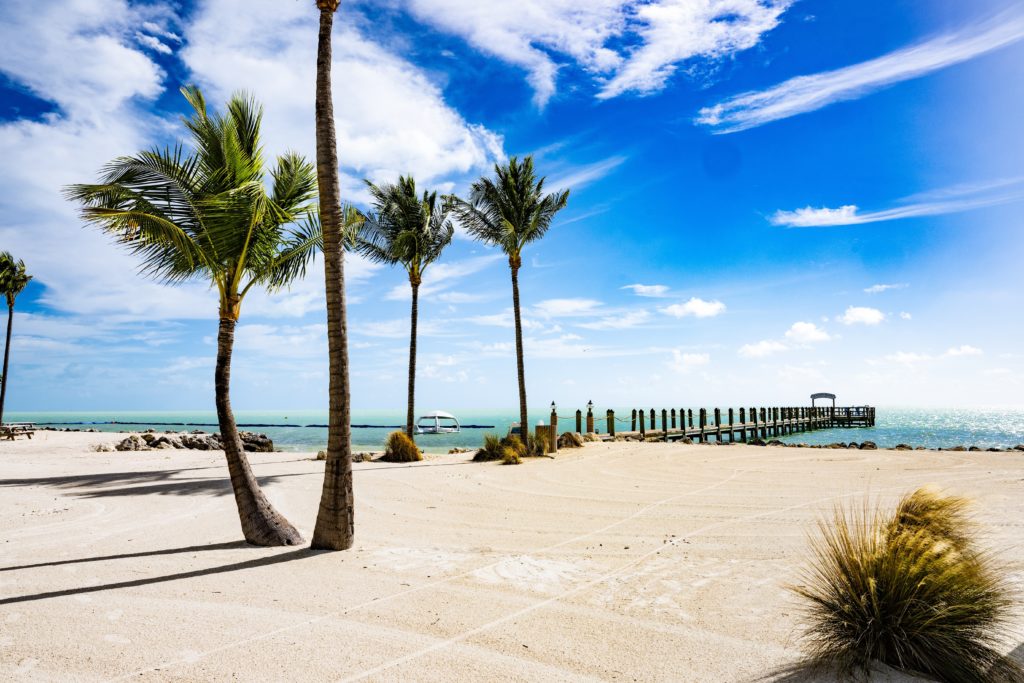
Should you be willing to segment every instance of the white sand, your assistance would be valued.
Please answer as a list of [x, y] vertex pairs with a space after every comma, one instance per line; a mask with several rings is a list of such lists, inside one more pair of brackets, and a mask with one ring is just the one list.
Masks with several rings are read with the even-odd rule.
[[[797, 605], [783, 587], [794, 580], [815, 518], [844, 497], [859, 501], [866, 491], [886, 500], [926, 482], [972, 496], [991, 544], [1002, 549], [1018, 586], [1024, 589], [1024, 454], [864, 451], [645, 444], [594, 444], [516, 467], [469, 463], [464, 456], [435, 457], [414, 466], [356, 463], [357, 544], [349, 553], [314, 553], [304, 549], [258, 549], [242, 544], [222, 454], [181, 451], [93, 453], [90, 444], [115, 442], [119, 435], [40, 433], [35, 440], [0, 444], [0, 680], [316, 680], [535, 681], [596, 680], [729, 681], [754, 679], [800, 659]], [[255, 469], [271, 499], [309, 538], [319, 498], [323, 464], [293, 453], [252, 455]]]

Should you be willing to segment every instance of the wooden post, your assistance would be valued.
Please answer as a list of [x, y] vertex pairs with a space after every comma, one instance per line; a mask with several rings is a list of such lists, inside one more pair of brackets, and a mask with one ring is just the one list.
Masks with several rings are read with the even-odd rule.
[[741, 407], [739, 410], [740, 434], [741, 442], [746, 443], [747, 441], [746, 413], [746, 408]]
[[761, 409], [760, 420], [762, 427], [762, 438], [767, 439], [768, 435], [767, 416], [767, 412], [766, 408], [762, 407]]
[[750, 421], [752, 424], [751, 437], [755, 440], [759, 438], [759, 432], [757, 410], [755, 407], [750, 407]]
[[731, 407], [728, 410], [729, 440], [730, 444], [735, 442], [734, 424], [734, 411]]
[[676, 426], [676, 410], [674, 407], [671, 411], [671, 429], [675, 430]]
[[722, 443], [722, 429], [721, 410], [718, 408], [714, 408], [714, 415], [716, 430], [716, 439], [718, 443]]
[[614, 439], [615, 433], [615, 426], [614, 411], [611, 409], [607, 409], [607, 430], [609, 435]]
[[582, 411], [577, 408], [576, 415], [576, 420], [575, 424], [577, 433], [582, 433]]
[[689, 428], [693, 428], [694, 426], [692, 409], [688, 409], [687, 411]]
[[639, 422], [639, 429], [641, 440], [645, 439], [645, 421], [643, 413], [641, 412]]
[[550, 415], [549, 438], [549, 442], [547, 452], [557, 454], [557, 437], [558, 439], [557, 425], [558, 419], [557, 410], [554, 403], [552, 403], [552, 410]]
[[637, 431], [637, 410], [632, 408], [632, 422], [631, 431]]
[[656, 416], [655, 409], [651, 408], [650, 411], [650, 430], [652, 431], [656, 429]]
[[588, 403], [588, 410], [586, 416], [586, 425], [587, 433], [594, 433], [594, 418], [592, 408]]
[[772, 407], [770, 410], [772, 418], [774, 436], [779, 436], [778, 412], [778, 408]]
[[664, 441], [667, 442], [669, 441], [668, 433], [669, 435], [668, 420], [668, 413], [667, 409], [662, 409], [662, 429], [664, 437]]
[[706, 437], [707, 417], [707, 410], [702, 407], [699, 411], [699, 426], [700, 430], [699, 437], [699, 441], [702, 443], [706, 443], [707, 439]]

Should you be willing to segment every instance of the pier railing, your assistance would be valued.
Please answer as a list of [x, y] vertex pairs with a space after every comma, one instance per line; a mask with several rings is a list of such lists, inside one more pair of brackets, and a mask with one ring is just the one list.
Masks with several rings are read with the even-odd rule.
[[[803, 432], [834, 428], [871, 427], [875, 425], [875, 408], [871, 406], [837, 407], [809, 407], [803, 406], [695, 409], [632, 409], [626, 414], [616, 415], [615, 410], [607, 409], [603, 419], [596, 418], [592, 404], [588, 404], [587, 411], [577, 410], [575, 414], [575, 431], [579, 433], [593, 433], [603, 440], [610, 440], [618, 437], [670, 441], [689, 439], [703, 443], [710, 441], [740, 443]], [[551, 450], [557, 450], [560, 416], [552, 403], [551, 421], [548, 427]], [[568, 431], [564, 419], [562, 431]]]

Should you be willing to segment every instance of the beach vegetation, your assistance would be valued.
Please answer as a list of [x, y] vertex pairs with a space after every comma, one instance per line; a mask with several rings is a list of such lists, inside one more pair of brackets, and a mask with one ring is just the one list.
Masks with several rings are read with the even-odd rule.
[[182, 93], [193, 111], [182, 121], [190, 134], [190, 149], [180, 142], [172, 148], [156, 149], [114, 159], [102, 169], [98, 183], [67, 186], [66, 196], [81, 206], [82, 219], [97, 226], [142, 260], [141, 272], [161, 282], [173, 284], [205, 279], [217, 293], [219, 318], [214, 386], [218, 421], [244, 537], [254, 545], [293, 545], [303, 541], [299, 533], [270, 503], [259, 486], [246, 457], [230, 404], [230, 374], [235, 331], [244, 299], [255, 287], [276, 291], [302, 277], [321, 242], [320, 227], [314, 216], [317, 191], [313, 164], [292, 151], [278, 157], [268, 176], [260, 134], [263, 110], [253, 97], [240, 93], [231, 96], [224, 112], [211, 112], [199, 87], [182, 87]]
[[403, 431], [398, 430], [390, 433], [386, 441], [385, 448], [385, 452], [381, 459], [388, 462], [412, 462], [421, 461], [423, 457], [422, 453], [418, 448], [413, 440]]
[[830, 520], [823, 520], [812, 542], [812, 561], [794, 591], [802, 600], [807, 621], [805, 637], [812, 669], [828, 670], [847, 677], [866, 677], [874, 661], [947, 681], [1020, 681], [1022, 674], [1018, 666], [1000, 654], [1013, 602], [1004, 572], [992, 556], [977, 547], [976, 530], [967, 513], [967, 500], [924, 487], [902, 498], [892, 515], [867, 507], [852, 512], [837, 506]]
[[26, 265], [23, 260], [15, 260], [10, 252], [5, 251], [0, 254], [0, 292], [5, 298], [7, 305], [8, 311], [2, 373], [0, 377], [0, 425], [3, 425], [3, 415], [9, 376], [9, 361], [13, 324], [15, 301], [31, 280], [32, 276], [27, 273]]
[[502, 464], [507, 465], [514, 465], [521, 464], [522, 461], [520, 451], [511, 445], [502, 446]]
[[505, 437], [499, 437], [493, 434], [486, 434], [484, 437], [484, 443], [481, 449], [479, 449], [473, 459], [475, 461], [483, 461], [504, 460], [507, 449], [511, 449], [519, 458], [525, 457], [529, 454], [526, 446], [518, 436], [514, 435], [509, 435]]
[[453, 238], [454, 228], [449, 216], [449, 210], [438, 201], [437, 193], [428, 191], [418, 194], [414, 179], [410, 176], [401, 176], [397, 183], [378, 186], [366, 180], [375, 210], [367, 215], [366, 221], [357, 241], [357, 249], [372, 261], [389, 265], [402, 265], [406, 271], [411, 288], [410, 339], [408, 370], [406, 434], [410, 440], [414, 439], [414, 408], [419, 290], [424, 274], [428, 267], [437, 260]]
[[469, 199], [464, 200], [452, 195], [447, 198], [459, 222], [475, 238], [489, 245], [500, 248], [507, 257], [511, 275], [520, 417], [520, 424], [526, 429], [528, 422], [519, 282], [519, 272], [522, 265], [522, 253], [527, 244], [540, 240], [547, 232], [556, 214], [568, 204], [569, 190], [545, 193], [545, 177], [536, 177], [532, 156], [526, 157], [521, 161], [513, 155], [505, 165], [495, 164], [495, 178], [482, 177], [471, 185]]
[[313, 549], [348, 550], [354, 542], [354, 503], [351, 438], [351, 407], [346, 310], [344, 255], [346, 247], [346, 217], [352, 213], [341, 204], [332, 85], [332, 34], [334, 18], [341, 0], [314, 0], [319, 14], [316, 65], [315, 100], [316, 179], [319, 192], [319, 215], [322, 220], [328, 355], [328, 441], [321, 497], [311, 545]]

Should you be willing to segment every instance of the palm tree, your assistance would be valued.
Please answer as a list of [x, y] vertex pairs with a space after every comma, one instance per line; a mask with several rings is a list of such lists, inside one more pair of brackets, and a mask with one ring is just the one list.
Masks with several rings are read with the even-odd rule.
[[451, 243], [454, 232], [448, 210], [438, 205], [436, 192], [425, 192], [418, 197], [413, 177], [402, 177], [395, 183], [379, 187], [366, 180], [377, 213], [369, 215], [358, 242], [358, 249], [373, 261], [390, 265], [400, 264], [406, 269], [411, 287], [411, 318], [406, 433], [412, 439], [414, 432], [414, 409], [418, 303], [419, 290], [424, 272], [428, 266], [439, 258], [444, 248]]
[[488, 244], [501, 248], [507, 256], [511, 272], [515, 333], [521, 433], [525, 442], [528, 437], [528, 422], [518, 273], [522, 263], [522, 251], [526, 244], [541, 239], [549, 228], [556, 213], [567, 205], [569, 190], [544, 195], [544, 178], [535, 178], [532, 156], [528, 156], [520, 163], [517, 157], [512, 157], [505, 166], [495, 165], [496, 179], [482, 178], [472, 184], [468, 202], [454, 196], [449, 197], [452, 209], [462, 225], [476, 238]]
[[179, 283], [200, 278], [208, 279], [219, 294], [219, 330], [215, 374], [216, 410], [227, 462], [245, 540], [256, 545], [291, 545], [303, 542], [300, 533], [273, 507], [260, 488], [244, 452], [230, 404], [230, 368], [235, 329], [244, 297], [256, 285], [276, 290], [303, 276], [310, 260], [321, 242], [319, 225], [312, 215], [316, 191], [313, 165], [293, 152], [279, 157], [271, 173], [272, 191], [268, 196], [259, 132], [263, 108], [244, 93], [231, 96], [224, 114], [209, 114], [202, 94], [195, 86], [181, 89], [195, 113], [183, 121], [190, 132], [194, 151], [186, 154], [181, 145], [116, 159], [103, 168], [99, 184], [71, 185], [65, 190], [68, 198], [83, 205], [82, 216], [142, 258], [142, 272], [166, 283]]
[[352, 479], [350, 426], [350, 398], [344, 277], [344, 215], [340, 197], [337, 150], [331, 82], [332, 38], [333, 18], [341, 0], [315, 0], [320, 16], [318, 40], [315, 111], [316, 149], [316, 172], [320, 198], [320, 213], [323, 224], [323, 242], [328, 333], [329, 371], [329, 404], [328, 439], [323, 488], [311, 546], [316, 549], [345, 550], [351, 547], [354, 539], [354, 505]]
[[0, 291], [6, 298], [8, 309], [6, 336], [2, 375], [0, 375], [0, 425], [3, 425], [3, 415], [9, 372], [9, 361], [14, 307], [16, 298], [24, 289], [33, 277], [27, 274], [25, 263], [21, 260], [15, 261], [12, 255], [8, 252], [1, 252], [0, 257]]

